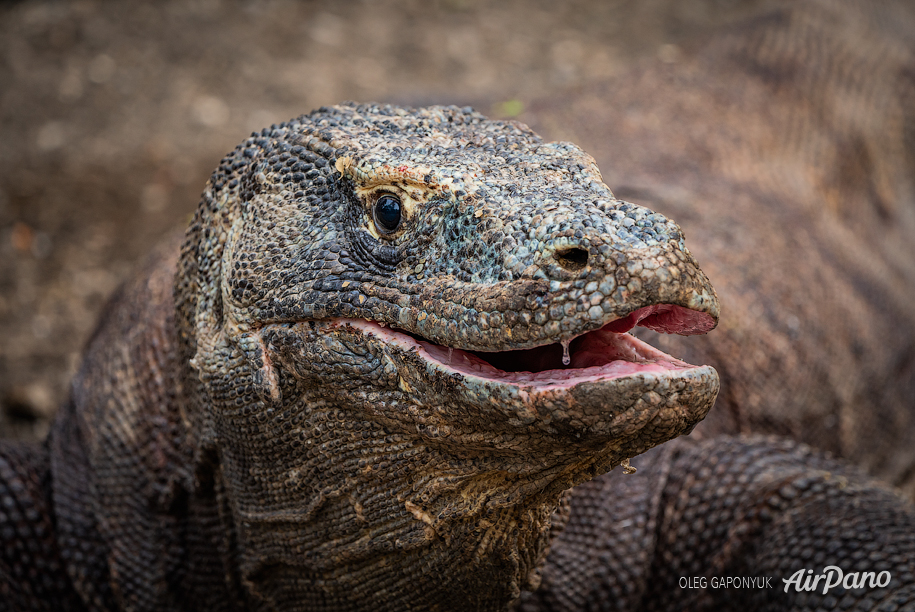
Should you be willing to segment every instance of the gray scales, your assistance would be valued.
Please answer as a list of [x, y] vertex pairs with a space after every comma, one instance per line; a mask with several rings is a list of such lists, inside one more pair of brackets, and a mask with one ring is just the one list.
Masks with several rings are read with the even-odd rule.
[[[727, 419], [697, 440], [682, 439], [648, 450], [691, 429], [707, 414], [719, 387], [716, 371], [671, 358], [625, 334], [635, 324], [668, 333], [706, 333], [719, 317], [717, 298], [671, 220], [612, 195], [590, 157], [572, 144], [545, 143], [521, 124], [490, 121], [458, 108], [338, 107], [322, 110], [254, 135], [225, 158], [213, 176], [182, 246], [165, 244], [114, 298], [89, 345], [70, 398], [43, 447], [6, 445], [0, 449], [0, 595], [15, 610], [290, 609], [711, 609], [739, 605], [747, 609], [871, 609], [880, 604], [913, 607], [914, 514], [907, 501], [848, 465], [790, 440], [732, 435]], [[799, 593], [769, 590], [680, 589], [681, 576], [781, 575], [829, 564], [851, 571], [891, 571], [888, 588]], [[634, 475], [608, 470], [643, 452]], [[786, 22], [773, 19], [751, 27], [779, 32]], [[662, 202], [684, 201], [668, 185]], [[723, 381], [738, 384], [727, 361]], [[898, 334], [912, 333], [903, 314]]]

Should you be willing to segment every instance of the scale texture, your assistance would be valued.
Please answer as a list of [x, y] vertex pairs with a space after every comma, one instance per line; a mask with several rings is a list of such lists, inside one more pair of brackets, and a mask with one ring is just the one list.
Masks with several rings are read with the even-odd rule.
[[[220, 162], [185, 235], [161, 247], [111, 301], [87, 349], [70, 396], [45, 444], [0, 446], [0, 610], [715, 610], [915, 609], [915, 511], [899, 493], [823, 450], [831, 450], [906, 488], [911, 484], [912, 451], [904, 446], [911, 422], [913, 303], [893, 283], [910, 278], [912, 262], [891, 249], [895, 237], [846, 269], [849, 301], [829, 302], [835, 271], [845, 264], [835, 236], [848, 237], [852, 255], [891, 217], [907, 224], [915, 212], [910, 177], [892, 163], [912, 168], [912, 44], [888, 20], [860, 21], [857, 7], [810, 2], [768, 12], [695, 52], [675, 78], [662, 66], [626, 77], [633, 87], [584, 92], [577, 98], [535, 106], [530, 119], [543, 129], [592, 118], [622, 144], [606, 174], [624, 187], [611, 193], [591, 156], [568, 142], [546, 142], [522, 123], [493, 121], [468, 109], [341, 104], [256, 132]], [[892, 93], [835, 110], [823, 132], [813, 129], [824, 112], [802, 78], [811, 49], [835, 49], [875, 60], [827, 71], [815, 91], [868, 79]], [[676, 223], [653, 210], [652, 199], [690, 220], [723, 207], [695, 249], [724, 280], [722, 292], [760, 325], [728, 315]], [[890, 572], [885, 586], [803, 591], [785, 588], [782, 578], [831, 565], [847, 573]], [[826, 134], [839, 134], [867, 164], [839, 168], [845, 192], [815, 172], [835, 166]], [[683, 578], [772, 577], [771, 589], [684, 588]], [[735, 118], [771, 113], [767, 130], [736, 130], [725, 112], [733, 104]], [[636, 324], [659, 333], [666, 356], [625, 333]], [[810, 221], [825, 196], [826, 208], [855, 231]], [[666, 142], [664, 124], [689, 120], [688, 138]], [[878, 157], [865, 134], [898, 128]], [[877, 113], [893, 126], [860, 127], [860, 112]], [[679, 98], [657, 94], [667, 78], [679, 79]], [[895, 336], [863, 321], [892, 321]], [[855, 208], [858, 196], [878, 207], [873, 214]], [[755, 210], [768, 211], [757, 224], [739, 222]], [[850, 302], [851, 329], [835, 324]], [[600, 112], [621, 113], [603, 125]], [[810, 312], [830, 313], [821, 325]], [[880, 392], [862, 392], [877, 379]]]

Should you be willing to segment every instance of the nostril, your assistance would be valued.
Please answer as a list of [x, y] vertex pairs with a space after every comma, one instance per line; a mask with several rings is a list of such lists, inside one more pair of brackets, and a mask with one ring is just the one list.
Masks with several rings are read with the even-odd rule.
[[559, 265], [567, 270], [575, 272], [581, 270], [587, 265], [588, 257], [588, 252], [580, 248], [569, 248], [555, 251], [554, 255]]

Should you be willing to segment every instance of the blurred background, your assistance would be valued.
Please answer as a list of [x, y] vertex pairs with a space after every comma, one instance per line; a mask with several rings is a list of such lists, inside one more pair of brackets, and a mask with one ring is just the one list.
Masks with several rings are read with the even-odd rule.
[[77, 366], [80, 352], [106, 299], [143, 255], [162, 237], [187, 223], [209, 174], [221, 157], [252, 131], [343, 99], [416, 105], [436, 103], [468, 105], [496, 117], [514, 117], [538, 97], [579, 88], [643, 62], [676, 63], [682, 49], [714, 27], [759, 7], [763, 0], [569, 0], [565, 1], [411, 0], [314, 2], [205, 0], [146, 3], [35, 1], [0, 3], [0, 437], [30, 439], [43, 436]]

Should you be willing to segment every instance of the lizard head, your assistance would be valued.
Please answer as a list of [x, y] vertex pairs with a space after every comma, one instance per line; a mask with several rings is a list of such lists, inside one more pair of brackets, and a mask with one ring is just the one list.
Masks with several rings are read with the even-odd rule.
[[[521, 123], [492, 121], [466, 109], [437, 107], [422, 109], [347, 105], [325, 109], [250, 136], [214, 172], [183, 248], [176, 292], [189, 385], [209, 410], [196, 416], [204, 439], [218, 448], [242, 553], [241, 572], [258, 596], [275, 602], [289, 593], [308, 601], [315, 584], [336, 584], [335, 598], [355, 597], [375, 567], [402, 568], [419, 554], [460, 593], [483, 575], [505, 587], [475, 590], [503, 603], [532, 581], [548, 546], [551, 517], [565, 490], [687, 431], [705, 416], [718, 391], [718, 376], [709, 366], [691, 366], [628, 335], [636, 324], [667, 333], [701, 334], [715, 327], [719, 309], [714, 291], [685, 246], [679, 226], [657, 213], [614, 198], [590, 156], [570, 143], [547, 143]], [[428, 605], [449, 599], [430, 585]], [[278, 532], [294, 545], [276, 547]]]

